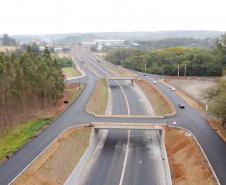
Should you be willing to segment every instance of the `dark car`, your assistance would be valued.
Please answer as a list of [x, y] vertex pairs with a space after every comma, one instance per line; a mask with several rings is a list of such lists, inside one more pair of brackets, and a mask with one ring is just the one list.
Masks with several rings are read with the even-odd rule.
[[178, 106], [180, 107], [178, 108], [184, 109], [185, 108], [184, 104], [180, 103]]

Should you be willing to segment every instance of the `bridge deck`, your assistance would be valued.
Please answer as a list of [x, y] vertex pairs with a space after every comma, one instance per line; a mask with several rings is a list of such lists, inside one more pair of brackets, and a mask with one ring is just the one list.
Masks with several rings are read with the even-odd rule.
[[97, 129], [138, 129], [140, 130], [145, 129], [143, 130], [150, 129], [159, 130], [163, 129], [166, 125], [166, 123], [152, 123], [148, 124], [140, 123], [111, 123], [113, 122], [109, 123], [102, 123], [93, 122], [93, 123], [89, 124], [93, 127]]

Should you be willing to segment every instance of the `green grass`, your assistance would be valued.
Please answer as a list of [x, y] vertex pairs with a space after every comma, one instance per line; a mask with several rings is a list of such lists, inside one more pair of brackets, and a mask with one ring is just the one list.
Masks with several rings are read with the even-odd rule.
[[30, 141], [42, 128], [50, 123], [52, 119], [48, 118], [46, 119], [41, 119], [33, 121], [31, 121], [16, 127], [8, 129], [6, 132], [1, 134], [0, 137], [1, 137], [0, 144], [0, 162], [7, 158], [7, 156], [9, 156], [16, 152], [17, 151]]
[[80, 76], [79, 70], [78, 72], [75, 68], [71, 67], [65, 67], [63, 68], [62, 69], [63, 74], [67, 77], [65, 78], [70, 78]]

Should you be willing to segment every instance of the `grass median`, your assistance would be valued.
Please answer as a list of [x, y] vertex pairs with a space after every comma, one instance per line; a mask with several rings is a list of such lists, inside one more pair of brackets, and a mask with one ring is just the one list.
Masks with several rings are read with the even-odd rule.
[[96, 89], [87, 106], [87, 111], [91, 113], [98, 114], [105, 114], [108, 102], [108, 88], [107, 83], [105, 79], [102, 79], [97, 82], [97, 84]]
[[157, 91], [155, 87], [148, 82], [140, 79], [141, 80], [136, 80], [137, 85], [139, 86], [144, 93], [148, 99], [154, 110], [157, 116], [158, 115], [163, 115], [172, 113], [170, 106], [164, 97]]

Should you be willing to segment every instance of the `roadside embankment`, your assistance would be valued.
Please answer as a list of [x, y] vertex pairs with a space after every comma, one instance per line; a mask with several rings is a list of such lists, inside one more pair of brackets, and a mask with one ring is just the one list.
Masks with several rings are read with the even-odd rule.
[[206, 106], [204, 102], [202, 101], [201, 100], [201, 95], [207, 87], [210, 87], [213, 82], [212, 83], [203, 81], [196, 80], [192, 80], [181, 78], [181, 80], [176, 80], [173, 78], [169, 78], [162, 80], [159, 81], [170, 88], [175, 87], [176, 89], [176, 94], [182, 98], [185, 101], [193, 108], [197, 110], [202, 110], [200, 111], [206, 110]]
[[[57, 102], [54, 104], [45, 105], [41, 110], [37, 105], [36, 109], [30, 111], [25, 117], [27, 121], [19, 121], [17, 124], [16, 122], [10, 127], [4, 130], [0, 130], [0, 138], [1, 136], [0, 145], [0, 163], [9, 158], [32, 139], [38, 135], [45, 128], [51, 123], [53, 119], [55, 119], [66, 110], [67, 107], [80, 95], [83, 90], [85, 86], [84, 83], [78, 86], [71, 84], [65, 86], [64, 92], [64, 96]], [[15, 120], [18, 116], [20, 119], [24, 115], [15, 115]]]
[[217, 133], [226, 143], [226, 129], [223, 125], [223, 121], [217, 118], [212, 117], [207, 119], [208, 123]]
[[217, 184], [210, 168], [201, 150], [196, 142], [191, 135], [183, 130], [179, 129], [171, 128], [167, 128], [165, 131], [165, 139], [166, 149], [169, 161], [171, 171], [172, 179], [174, 185], [192, 185], [190, 184], [199, 185], [215, 185]]
[[80, 160], [70, 175], [65, 182], [64, 185], [73, 185], [75, 181], [78, 184], [85, 184], [85, 182], [87, 179], [87, 175], [89, 175], [92, 169], [92, 167], [100, 154], [104, 146], [105, 141], [107, 137], [108, 131], [108, 130], [101, 129], [97, 129], [93, 128], [90, 136], [89, 145], [88, 147], [82, 156]]
[[107, 108], [108, 102], [108, 88], [107, 83], [105, 79], [101, 79], [97, 81], [96, 87], [95, 91], [92, 96], [86, 107], [86, 111], [91, 114], [105, 114]]
[[153, 85], [146, 81], [141, 79], [137, 79], [136, 82], [136, 83], [144, 93], [148, 99], [154, 110], [157, 116], [158, 115], [162, 115], [166, 116], [175, 115], [176, 113], [176, 111], [173, 105], [168, 98], [155, 87]]
[[19, 185], [29, 185], [33, 184], [38, 185], [44, 184], [47, 185], [60, 184], [64, 184], [65, 180], [66, 180], [73, 170], [88, 146], [89, 145], [89, 141], [91, 130], [90, 128], [71, 128], [65, 132], [56, 140], [43, 152], [41, 156], [40, 156], [26, 169], [22, 175], [17, 178], [12, 184]]

